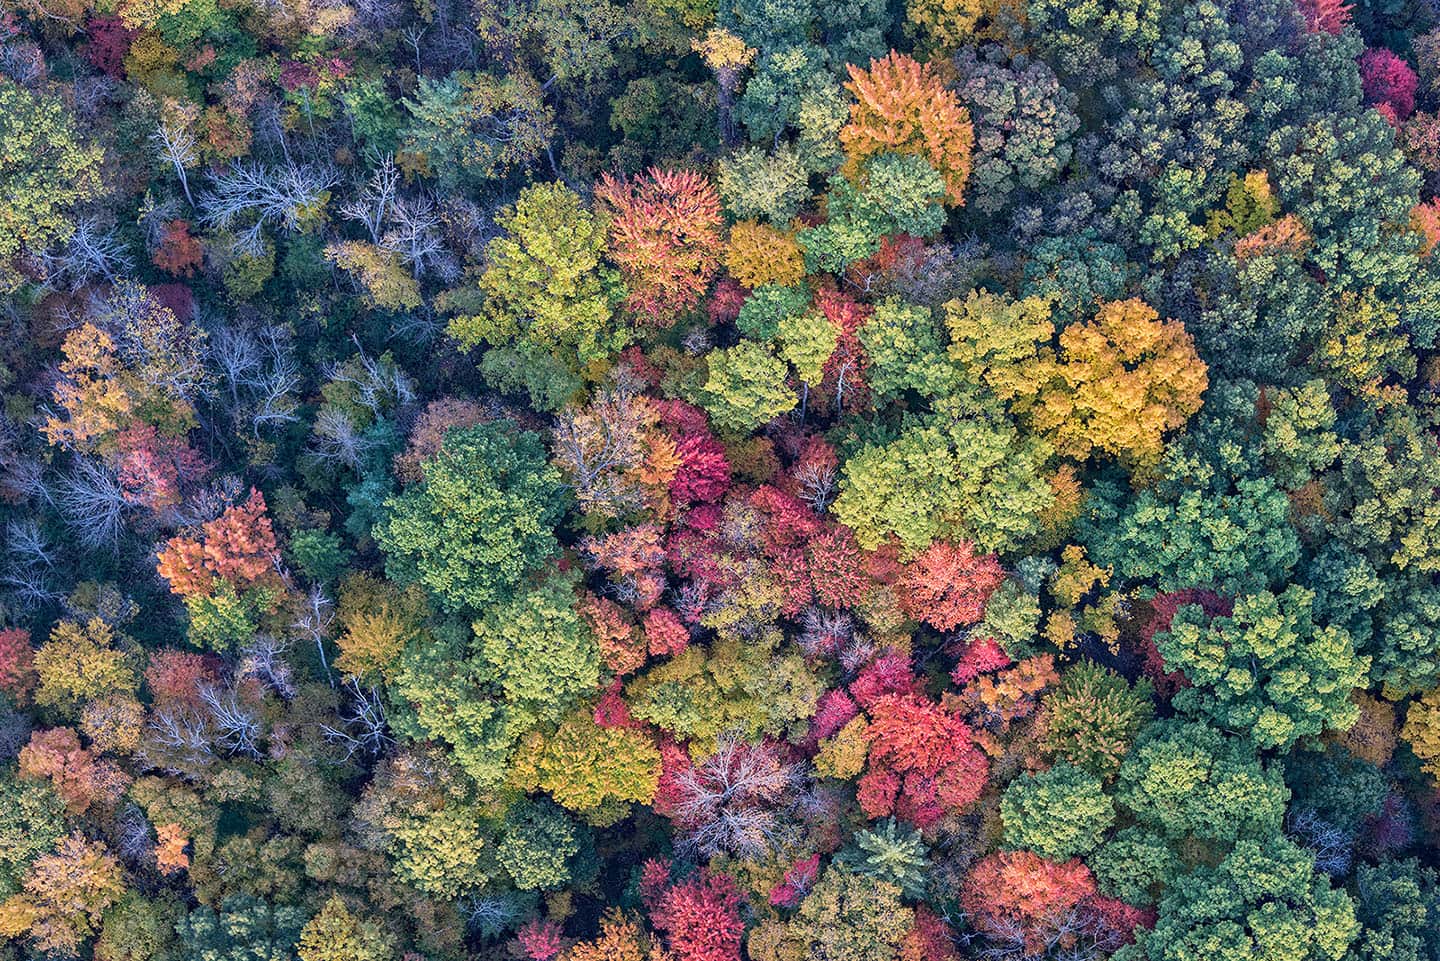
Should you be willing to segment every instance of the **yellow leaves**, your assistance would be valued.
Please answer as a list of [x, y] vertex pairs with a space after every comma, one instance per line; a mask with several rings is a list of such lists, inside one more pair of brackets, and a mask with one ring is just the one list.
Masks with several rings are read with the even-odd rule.
[[944, 179], [949, 204], [963, 205], [963, 192], [970, 172], [974, 133], [969, 114], [928, 63], [924, 65], [907, 56], [893, 51], [885, 57], [873, 60], [868, 71], [850, 64], [846, 88], [858, 101], [851, 106], [850, 121], [839, 133], [848, 160], [843, 173], [852, 180], [858, 180], [864, 161], [885, 152], [924, 157]]
[[1060, 354], [1029, 418], [1035, 428], [1047, 435], [1060, 453], [1081, 461], [1097, 451], [1113, 455], [1135, 469], [1154, 465], [1163, 453], [1165, 432], [1180, 428], [1199, 408], [1209, 377], [1188, 333], [1178, 321], [1160, 321], [1156, 312], [1142, 301], [1134, 299], [1103, 305], [1092, 323], [1073, 325], [1060, 334]]
[[1407, 712], [1401, 735], [1421, 762], [1424, 771], [1440, 785], [1440, 688], [1425, 694], [1412, 703]]
[[868, 723], [862, 714], [849, 721], [835, 734], [821, 743], [820, 750], [814, 760], [816, 773], [823, 777], [845, 780], [853, 779], [862, 771], [868, 755], [869, 741], [867, 735]]
[[791, 234], [753, 221], [741, 221], [732, 227], [725, 260], [726, 266], [732, 276], [746, 287], [753, 288], [766, 284], [793, 286], [803, 280], [805, 273], [803, 253]]
[[109, 625], [99, 618], [93, 618], [83, 627], [75, 621], [60, 621], [52, 631], [48, 640], [36, 653], [34, 663], [40, 680], [35, 697], [37, 705], [56, 707], [65, 712], [75, 711], [85, 701], [112, 695], [134, 693], [139, 682], [125, 655], [114, 648], [115, 636]]
[[68, 334], [62, 346], [65, 359], [60, 366], [60, 377], [52, 391], [52, 400], [67, 416], [51, 416], [41, 429], [51, 443], [84, 451], [93, 449], [132, 421], [137, 402], [135, 387], [130, 378], [121, 377], [122, 368], [112, 336], [90, 323], [85, 323]]
[[388, 310], [409, 310], [420, 307], [421, 299], [418, 282], [405, 270], [398, 254], [369, 243], [358, 241], [346, 241], [326, 245], [325, 257], [342, 269], [355, 275], [372, 305]]
[[746, 45], [742, 39], [724, 28], [712, 27], [702, 39], [692, 41], [692, 49], [697, 52], [710, 68], [718, 72], [726, 70], [734, 71], [750, 64], [757, 54], [756, 50]]

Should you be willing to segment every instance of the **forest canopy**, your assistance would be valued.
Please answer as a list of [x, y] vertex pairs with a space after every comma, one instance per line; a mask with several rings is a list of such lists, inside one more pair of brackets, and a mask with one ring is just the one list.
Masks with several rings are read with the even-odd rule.
[[0, 0], [0, 961], [1440, 961], [1440, 3], [1410, 0]]

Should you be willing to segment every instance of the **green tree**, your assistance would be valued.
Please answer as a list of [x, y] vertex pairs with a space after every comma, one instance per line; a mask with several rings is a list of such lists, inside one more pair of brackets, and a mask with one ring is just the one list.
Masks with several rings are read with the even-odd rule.
[[1062, 760], [1107, 779], [1113, 777], [1140, 731], [1153, 715], [1153, 691], [1149, 682], [1142, 679], [1133, 686], [1123, 677], [1088, 659], [1082, 659], [1063, 673], [1060, 684], [1043, 702], [1046, 721], [1044, 747]]
[[1222, 961], [1249, 961], [1261, 957], [1283, 961], [1341, 961], [1359, 931], [1354, 905], [1344, 891], [1332, 889], [1325, 878], [1314, 873], [1312, 855], [1280, 836], [1263, 841], [1244, 840], [1216, 867], [1202, 867], [1172, 883], [1160, 901], [1154, 929], [1137, 929], [1133, 957], [1153, 961], [1177, 961], [1201, 957]]
[[1092, 774], [1067, 764], [1059, 764], [1039, 774], [1023, 774], [1008, 785], [1001, 801], [1001, 814], [1005, 828], [1005, 843], [1008, 847], [1029, 849], [1052, 861], [1062, 862], [1076, 856], [1087, 855], [1096, 848], [1115, 821], [1114, 805], [1105, 794], [1100, 780]]
[[498, 861], [521, 890], [550, 890], [564, 888], [571, 880], [571, 862], [581, 850], [579, 827], [565, 811], [552, 803], [544, 800], [537, 802], [522, 801], [509, 814], [505, 820], [497, 850]]
[[7, 145], [0, 155], [0, 294], [13, 293], [24, 280], [14, 261], [23, 253], [40, 254], [53, 244], [66, 242], [75, 230], [69, 211], [76, 203], [93, 198], [102, 188], [99, 172], [102, 155], [100, 146], [83, 143], [70, 112], [59, 97], [34, 93], [7, 77], [0, 77], [0, 141]]
[[186, 957], [199, 961], [293, 961], [295, 948], [306, 920], [303, 909], [290, 906], [274, 906], [249, 895], [235, 894], [225, 897], [218, 910], [207, 906], [198, 907], [177, 924], [177, 933]]
[[39, 856], [51, 852], [64, 833], [63, 805], [48, 782], [16, 777], [12, 772], [0, 773], [0, 902], [19, 891], [31, 863]]
[[796, 394], [786, 383], [788, 372], [787, 365], [762, 345], [751, 341], [742, 341], [734, 347], [712, 351], [707, 357], [709, 374], [702, 390], [702, 402], [716, 427], [728, 431], [748, 431], [765, 424], [795, 407], [798, 402]]
[[1359, 716], [1349, 696], [1363, 682], [1370, 660], [1356, 654], [1352, 638], [1342, 628], [1314, 624], [1312, 613], [1314, 592], [1293, 584], [1278, 595], [1267, 591], [1236, 598], [1233, 616], [1207, 618], [1198, 605], [1186, 605], [1178, 610], [1168, 631], [1156, 634], [1156, 643], [1168, 669], [1181, 670], [1193, 685], [1175, 693], [1174, 706], [1189, 714], [1210, 719], [1224, 729], [1248, 731], [1260, 748], [1289, 747], [1301, 736], [1318, 734], [1324, 729], [1347, 730]]
[[787, 958], [804, 958], [808, 961], [890, 961], [897, 956], [901, 942], [913, 922], [914, 912], [900, 903], [901, 889], [895, 884], [856, 873], [842, 866], [830, 865], [803, 901], [794, 917], [787, 922], [768, 922], [752, 932], [747, 947], [754, 961], [780, 961]]
[[394, 956], [393, 937], [375, 921], [358, 918], [340, 897], [332, 895], [317, 914], [306, 923], [300, 934], [297, 949], [299, 961], [387, 961]]
[[920, 831], [902, 829], [896, 819], [891, 816], [878, 828], [860, 830], [853, 835], [850, 844], [835, 856], [834, 862], [845, 866], [855, 872], [898, 887], [905, 896], [917, 900], [925, 897], [930, 868], [927, 850]]
[[[624, 347], [627, 335], [613, 324], [612, 295], [619, 278], [601, 263], [606, 247], [606, 228], [573, 191], [561, 183], [537, 183], [524, 188], [515, 204], [497, 217], [497, 224], [506, 234], [491, 241], [486, 248], [486, 266], [478, 285], [484, 300], [478, 312], [465, 312], [449, 321], [449, 333], [466, 350], [483, 343], [493, 346], [511, 346], [519, 339], [554, 354], [573, 368], [614, 353]], [[464, 291], [451, 297], [457, 308], [466, 300]]]
[[424, 466], [424, 479], [384, 502], [388, 514], [374, 529], [374, 538], [386, 555], [386, 573], [402, 583], [420, 581], [446, 611], [478, 610], [510, 596], [523, 577], [559, 550], [553, 528], [564, 515], [566, 503], [558, 472], [548, 464], [540, 437], [504, 421], [447, 432], [440, 452]]

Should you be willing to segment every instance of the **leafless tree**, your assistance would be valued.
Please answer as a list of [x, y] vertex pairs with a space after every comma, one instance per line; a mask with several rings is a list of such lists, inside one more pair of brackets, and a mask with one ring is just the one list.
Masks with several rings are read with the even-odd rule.
[[208, 227], [236, 232], [238, 249], [254, 254], [262, 251], [264, 227], [271, 224], [292, 232], [299, 228], [302, 217], [321, 203], [323, 194], [339, 181], [333, 169], [320, 165], [299, 165], [289, 162], [268, 168], [256, 162], [235, 163], [227, 170], [211, 178], [211, 189], [200, 199], [201, 222]]
[[117, 818], [117, 828], [116, 849], [127, 863], [133, 866], [149, 863], [153, 865], [154, 844], [151, 835], [150, 824], [137, 804], [129, 803]]
[[261, 753], [258, 746], [262, 733], [261, 724], [253, 709], [241, 703], [237, 693], [233, 687], [222, 688], [206, 684], [199, 689], [201, 700], [205, 707], [214, 733], [214, 743], [232, 753], [259, 757]]
[[125, 275], [134, 268], [134, 261], [113, 229], [101, 229], [93, 218], [83, 217], [75, 221], [74, 232], [63, 247], [45, 253], [41, 258], [47, 285], [54, 289], [64, 289], [74, 293], [99, 278], [112, 282]]
[[260, 634], [253, 638], [241, 651], [241, 658], [237, 671], [237, 678], [254, 678], [268, 685], [283, 698], [288, 700], [294, 697], [296, 692], [292, 669], [286, 657], [288, 645], [285, 641], [268, 634]]
[[210, 732], [205, 719], [200, 715], [183, 707], [165, 706], [154, 711], [147, 725], [145, 738], [139, 752], [140, 759], [145, 765], [157, 768], [170, 774], [188, 776], [208, 766], [215, 759]]
[[356, 340], [358, 352], [353, 359], [358, 360], [358, 367], [348, 363], [344, 365], [335, 364], [327, 365], [325, 375], [331, 382], [347, 384], [354, 389], [356, 401], [373, 415], [378, 416], [388, 408], [407, 405], [414, 401], [416, 394], [416, 383], [398, 365], [376, 361], [365, 352]]
[[702, 762], [676, 775], [677, 800], [674, 817], [684, 834], [685, 841], [709, 858], [721, 852], [746, 859], [762, 857], [770, 849], [777, 825], [776, 811], [795, 782], [793, 767], [781, 762], [776, 751], [764, 745], [752, 745], [736, 734], [724, 734], [718, 739], [716, 751]]
[[0, 566], [0, 585], [4, 585], [17, 605], [28, 610], [58, 601], [63, 595], [52, 587], [53, 549], [36, 522], [31, 518], [9, 520], [5, 529], [5, 563]]
[[161, 160], [170, 162], [181, 185], [187, 201], [193, 209], [195, 205], [188, 182], [188, 169], [196, 165], [198, 161], [195, 138], [189, 129], [169, 118], [160, 121], [151, 137], [151, 142]]
[[314, 584], [308, 593], [303, 608], [291, 628], [302, 637], [309, 639], [315, 646], [321, 663], [332, 686], [334, 685], [324, 645], [332, 630], [334, 622], [334, 603], [327, 595], [322, 585]]
[[438, 206], [431, 198], [424, 196], [398, 197], [391, 209], [388, 225], [379, 242], [381, 246], [396, 253], [411, 266], [413, 276], [418, 278], [431, 273], [444, 282], [452, 282], [460, 276], [460, 265], [446, 247], [441, 229], [442, 221]]
[[811, 605], [803, 611], [800, 618], [802, 631], [797, 640], [809, 657], [829, 656], [844, 648], [855, 637], [855, 624], [849, 613], [842, 610], [831, 610]]
[[253, 435], [258, 438], [264, 429], [280, 426], [298, 420], [296, 393], [301, 385], [301, 374], [287, 334], [274, 327], [264, 327], [257, 332], [240, 325], [225, 325], [211, 335], [209, 361], [219, 371], [222, 387], [222, 397], [232, 416], [238, 421], [249, 419]]
[[340, 212], [343, 217], [362, 223], [366, 228], [372, 241], [378, 245], [399, 185], [399, 174], [389, 154], [380, 159], [364, 189], [355, 197], [341, 205]]
[[831, 465], [808, 461], [800, 467], [795, 476], [798, 489], [798, 496], [819, 514], [824, 514], [837, 493], [837, 478], [835, 468]]
[[1300, 844], [1312, 850], [1315, 855], [1315, 868], [1333, 876], [1343, 875], [1349, 871], [1353, 857], [1353, 838], [1339, 827], [1322, 818], [1311, 808], [1293, 808], [1286, 814], [1286, 829]]
[[339, 725], [321, 724], [321, 730], [326, 739], [344, 749], [346, 761], [358, 754], [365, 754], [375, 758], [380, 756], [395, 742], [389, 734], [383, 700], [379, 690], [373, 687], [362, 687], [354, 678], [346, 680], [345, 687], [350, 696], [348, 708]]
[[107, 548], [113, 550], [117, 548], [124, 529], [124, 511], [127, 505], [123, 490], [115, 473], [102, 463], [88, 458], [77, 458], [71, 470], [60, 476], [56, 484], [56, 503], [61, 515], [81, 543], [92, 549]]

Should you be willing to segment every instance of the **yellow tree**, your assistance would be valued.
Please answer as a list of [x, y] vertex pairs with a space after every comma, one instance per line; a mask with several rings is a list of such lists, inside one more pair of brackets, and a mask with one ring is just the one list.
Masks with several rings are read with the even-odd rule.
[[55, 851], [36, 860], [24, 882], [23, 891], [0, 904], [0, 936], [14, 938], [28, 933], [39, 952], [75, 956], [85, 941], [98, 932], [105, 910], [117, 901], [125, 890], [120, 864], [108, 851], [103, 843], [89, 841], [78, 832], [60, 840]]
[[1028, 412], [1031, 424], [1048, 437], [1061, 454], [1081, 460], [1097, 452], [1117, 457], [1132, 468], [1143, 468], [1157, 463], [1164, 451], [1164, 433], [1182, 427], [1201, 406], [1201, 397], [1208, 384], [1207, 368], [1195, 350], [1192, 338], [1178, 321], [1160, 321], [1156, 312], [1138, 298], [1104, 304], [1093, 321], [1070, 326], [1061, 333], [1059, 356], [1036, 371], [1047, 375], [1035, 406]]

